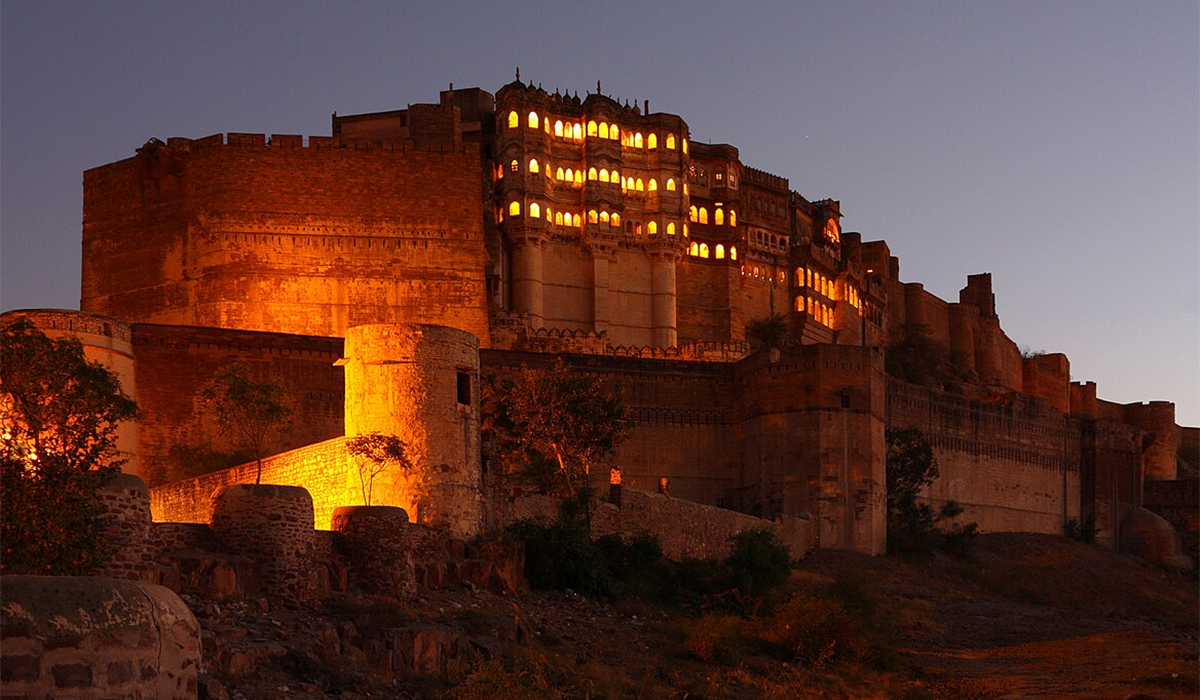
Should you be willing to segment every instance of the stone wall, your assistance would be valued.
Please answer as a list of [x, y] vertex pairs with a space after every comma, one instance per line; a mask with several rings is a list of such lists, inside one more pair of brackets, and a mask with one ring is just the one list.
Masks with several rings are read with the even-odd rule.
[[98, 491], [106, 510], [103, 540], [109, 549], [109, 560], [97, 570], [98, 575], [135, 580], [149, 580], [153, 559], [150, 544], [151, 517], [149, 491], [142, 480], [132, 474], [120, 474]]
[[1196, 560], [1200, 550], [1200, 481], [1193, 479], [1168, 480], [1146, 480], [1143, 496], [1145, 508], [1157, 514], [1175, 527], [1182, 537], [1184, 554]]
[[4, 698], [77, 698], [84, 700], [131, 697], [185, 700], [197, 698], [197, 677], [200, 661], [200, 629], [195, 617], [175, 594], [160, 586], [100, 577], [3, 576], [4, 605], [0, 617], [0, 636], [4, 640], [0, 658], [0, 675]]

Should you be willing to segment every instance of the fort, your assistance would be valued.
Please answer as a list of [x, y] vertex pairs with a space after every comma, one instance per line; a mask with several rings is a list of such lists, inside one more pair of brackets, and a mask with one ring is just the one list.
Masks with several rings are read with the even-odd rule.
[[[784, 178], [743, 164], [734, 145], [692, 143], [684, 118], [613, 100], [598, 90], [581, 99], [515, 80], [493, 94], [478, 88], [444, 90], [437, 102], [379, 114], [333, 115], [331, 136], [237, 134], [149, 141], [129, 158], [84, 172], [82, 311], [18, 310], [48, 333], [80, 337], [90, 356], [114, 369], [143, 414], [120, 438], [126, 469], [149, 484], [154, 523], [216, 523], [216, 494], [255, 479], [252, 465], [211, 467], [233, 450], [198, 400], [203, 385], [236, 361], [283, 385], [297, 417], [264, 464], [262, 483], [305, 487], [317, 529], [332, 528], [338, 508], [364, 505], [346, 439], [373, 431], [397, 434], [411, 446], [416, 470], [383, 475], [373, 503], [403, 508], [412, 519], [464, 539], [489, 533], [542, 506], [506, 487], [504, 464], [489, 463], [480, 436], [480, 378], [563, 361], [624, 396], [635, 424], [613, 459], [631, 492], [652, 492], [669, 482], [669, 495], [643, 493], [607, 525], [614, 532], [669, 531], [673, 512], [714, 524], [710, 536], [744, 521], [774, 522], [797, 554], [819, 546], [882, 554], [886, 547], [886, 428], [917, 426], [931, 439], [942, 474], [926, 494], [932, 504], [956, 499], [982, 530], [1062, 534], [1071, 522], [1094, 522], [1098, 542], [1112, 548], [1149, 546], [1162, 557], [1178, 556], [1177, 529], [1193, 540], [1200, 430], [1177, 426], [1171, 403], [1118, 404], [1098, 398], [1094, 382], [1073, 382], [1065, 355], [1024, 356], [1000, 326], [989, 273], [970, 275], [957, 300], [941, 300], [915, 282], [905, 282], [886, 242], [842, 230], [839, 201], [802, 197]], [[746, 330], [766, 320], [781, 323], [778, 337], [756, 338]], [[903, 365], [911, 357], [926, 358], [929, 368]]]

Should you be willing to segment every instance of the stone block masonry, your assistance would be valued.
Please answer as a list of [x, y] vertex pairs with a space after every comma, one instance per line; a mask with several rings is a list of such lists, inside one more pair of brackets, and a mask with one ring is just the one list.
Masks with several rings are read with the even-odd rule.
[[217, 494], [213, 505], [212, 528], [217, 538], [230, 549], [249, 556], [255, 563], [264, 594], [293, 606], [311, 602], [316, 594], [316, 582], [312, 565], [314, 538], [312, 498], [307, 491], [298, 487], [242, 484], [228, 487]]

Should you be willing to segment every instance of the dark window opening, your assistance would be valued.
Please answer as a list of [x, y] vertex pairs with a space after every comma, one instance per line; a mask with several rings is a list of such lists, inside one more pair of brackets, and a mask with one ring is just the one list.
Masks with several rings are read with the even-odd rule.
[[461, 371], [457, 371], [457, 403], [464, 405], [471, 405], [471, 372]]

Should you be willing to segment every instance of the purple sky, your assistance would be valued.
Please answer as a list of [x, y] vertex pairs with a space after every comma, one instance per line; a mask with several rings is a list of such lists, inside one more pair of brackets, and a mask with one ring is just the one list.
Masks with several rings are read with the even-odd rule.
[[497, 90], [519, 64], [524, 80], [584, 94], [601, 80], [606, 94], [683, 116], [696, 140], [735, 144], [747, 164], [788, 178], [809, 199], [839, 198], [846, 229], [887, 240], [901, 260], [901, 276], [952, 302], [970, 273], [991, 271], [1003, 327], [1020, 346], [1069, 354], [1074, 379], [1097, 381], [1101, 397], [1115, 401], [1172, 400], [1182, 424], [1200, 425], [1200, 5], [1194, 0], [1142, 2], [736, 3], [555, 2], [317, 3], [42, 2], [6, 0], [0, 6], [0, 306], [78, 308], [82, 170], [130, 156], [149, 139], [233, 131], [328, 135], [331, 113], [374, 112], [432, 100], [449, 84]]

